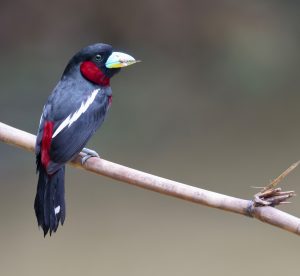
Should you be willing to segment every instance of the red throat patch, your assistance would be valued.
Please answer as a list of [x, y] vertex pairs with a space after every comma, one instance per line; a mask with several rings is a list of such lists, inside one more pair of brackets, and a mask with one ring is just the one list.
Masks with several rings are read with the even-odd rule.
[[43, 134], [41, 146], [41, 160], [42, 164], [46, 169], [50, 161], [50, 150], [52, 138], [53, 131], [53, 127], [54, 123], [50, 121], [45, 121], [43, 132]]
[[84, 61], [86, 62], [82, 62], [80, 66], [80, 70], [83, 76], [90, 81], [99, 85], [104, 86], [109, 86], [110, 84], [110, 80], [96, 65], [96, 64], [91, 61]]

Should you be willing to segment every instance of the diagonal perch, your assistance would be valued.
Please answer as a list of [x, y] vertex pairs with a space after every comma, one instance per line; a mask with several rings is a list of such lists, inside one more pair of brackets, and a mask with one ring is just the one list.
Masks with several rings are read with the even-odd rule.
[[[252, 217], [264, 222], [288, 231], [300, 235], [300, 219], [296, 217], [269, 206], [263, 207], [258, 207], [254, 206], [253, 201], [241, 199], [209, 191], [160, 177], [130, 168], [102, 159], [96, 158], [90, 158], [82, 167], [81, 162], [81, 156], [79, 155], [69, 164], [71, 165], [91, 172], [146, 189], [206, 206]], [[35, 136], [31, 134], [4, 124], [0, 122], [0, 141], [33, 152], [35, 143]]]

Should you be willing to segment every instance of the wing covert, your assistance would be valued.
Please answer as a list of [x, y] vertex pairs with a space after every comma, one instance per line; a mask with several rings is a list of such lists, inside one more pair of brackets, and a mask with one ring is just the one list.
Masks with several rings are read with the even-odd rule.
[[99, 89], [93, 91], [91, 95], [86, 100], [82, 102], [79, 108], [74, 112], [63, 119], [55, 123], [50, 152], [51, 161], [58, 163], [64, 163], [69, 161], [77, 154], [78, 154], [85, 145], [89, 139], [103, 122], [108, 108], [108, 96]]

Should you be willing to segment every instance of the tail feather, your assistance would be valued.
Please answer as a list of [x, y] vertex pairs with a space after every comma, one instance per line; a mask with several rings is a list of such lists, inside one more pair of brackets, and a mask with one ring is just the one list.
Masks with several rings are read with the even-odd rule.
[[[55, 206], [55, 213], [57, 217], [57, 220], [61, 222], [61, 225], [63, 225], [65, 218], [65, 198], [64, 200], [65, 190], [64, 185], [56, 185], [55, 190], [54, 204]], [[64, 168], [63, 166], [63, 170], [64, 172]]]
[[64, 224], [65, 214], [64, 185], [64, 180], [65, 168], [64, 166], [54, 173], [55, 174], [48, 175], [45, 169], [40, 165], [39, 172], [39, 177], [36, 196], [34, 204], [34, 207], [37, 219], [38, 225], [42, 227], [44, 232], [45, 237], [49, 230], [50, 235], [57, 230], [59, 223]]

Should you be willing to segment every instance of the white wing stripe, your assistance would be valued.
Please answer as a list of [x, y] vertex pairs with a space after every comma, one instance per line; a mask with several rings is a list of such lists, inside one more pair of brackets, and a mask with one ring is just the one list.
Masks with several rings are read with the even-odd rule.
[[64, 128], [68, 126], [69, 127], [85, 112], [86, 112], [89, 107], [93, 102], [94, 101], [96, 96], [100, 89], [95, 89], [91, 94], [86, 101], [87, 102], [82, 102], [80, 108], [72, 115], [70, 114], [59, 126], [54, 133], [52, 137], [53, 138], [59, 134]]

